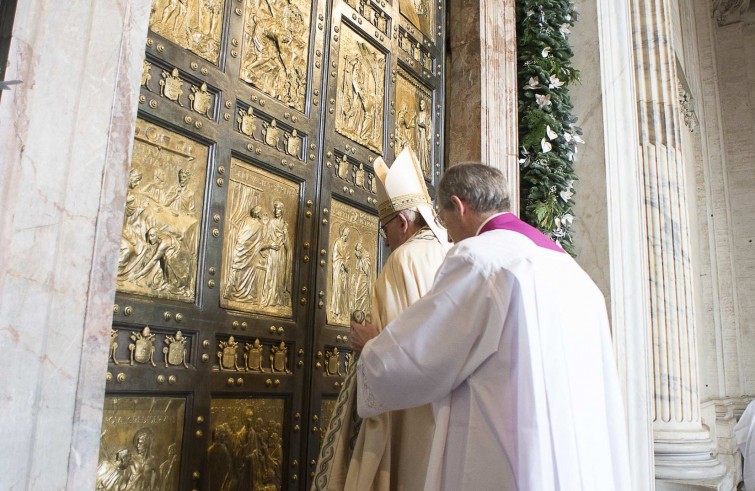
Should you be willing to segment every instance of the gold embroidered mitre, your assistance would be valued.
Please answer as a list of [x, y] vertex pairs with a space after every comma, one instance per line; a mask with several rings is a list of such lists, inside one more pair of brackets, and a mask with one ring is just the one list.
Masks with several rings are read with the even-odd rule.
[[378, 209], [379, 219], [383, 221], [391, 215], [399, 211], [411, 209], [419, 212], [444, 246], [446, 245], [446, 230], [435, 223], [435, 214], [432, 204], [417, 157], [408, 146], [403, 149], [390, 167], [379, 157], [375, 160], [374, 167], [375, 173], [378, 178], [377, 185]]
[[428, 206], [432, 205], [417, 158], [408, 146], [397, 157], [390, 168], [381, 157], [377, 158], [374, 165], [375, 172], [378, 178], [377, 189], [379, 219], [383, 220], [395, 212], [424, 205]]

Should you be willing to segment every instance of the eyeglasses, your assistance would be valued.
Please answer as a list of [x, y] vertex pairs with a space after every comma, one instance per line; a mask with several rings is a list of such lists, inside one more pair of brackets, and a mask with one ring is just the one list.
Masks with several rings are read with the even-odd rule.
[[389, 220], [385, 223], [379, 227], [379, 234], [383, 239], [387, 239], [387, 235], [386, 230], [388, 224], [399, 216], [399, 214], [397, 213]]
[[440, 215], [440, 210], [436, 209], [435, 212], [435, 218], [434, 220], [436, 225], [442, 228], [445, 228], [445, 222], [441, 216]]

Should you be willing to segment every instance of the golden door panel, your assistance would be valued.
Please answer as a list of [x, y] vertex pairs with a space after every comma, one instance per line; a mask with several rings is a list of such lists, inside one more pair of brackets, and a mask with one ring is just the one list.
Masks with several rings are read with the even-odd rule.
[[247, 0], [245, 4], [243, 45], [240, 78], [274, 98], [300, 111], [304, 111], [307, 83], [307, 70], [309, 59], [310, 22], [312, 3], [306, 0], [281, 1], [277, 0]]
[[424, 33], [427, 38], [434, 39], [435, 19], [434, 3], [430, 0], [399, 0], [399, 8], [401, 15], [411, 22], [414, 26]]
[[292, 182], [232, 158], [231, 165], [222, 257], [222, 283], [221, 307], [290, 318], [292, 314], [293, 249], [296, 242], [296, 229], [298, 208], [299, 186]]
[[211, 403], [211, 442], [207, 451], [207, 481], [209, 491], [240, 490], [251, 490], [269, 491], [280, 490], [283, 482], [283, 433], [284, 401], [280, 399], [226, 399], [214, 398]]
[[213, 63], [218, 64], [220, 51], [224, 9], [223, 0], [153, 0], [152, 11], [150, 18], [150, 30]]
[[432, 179], [433, 118], [432, 111], [432, 92], [414, 78], [407, 74], [403, 70], [399, 70], [399, 74], [397, 78], [396, 99], [397, 112], [395, 126], [396, 150], [399, 151], [408, 145], [415, 151], [421, 166], [424, 177], [428, 180]]
[[335, 127], [337, 132], [362, 145], [379, 153], [383, 153], [384, 97], [386, 56], [344, 22], [342, 22], [338, 66]]
[[370, 292], [376, 276], [377, 240], [378, 218], [355, 208], [334, 200], [332, 202], [330, 228], [330, 257], [327, 281], [327, 320], [329, 324], [349, 327], [351, 314], [355, 309], [367, 313], [371, 312], [371, 297]]
[[124, 292], [194, 303], [200, 226], [204, 197], [204, 186], [208, 153], [208, 148], [176, 133], [142, 120], [137, 120], [135, 139], [132, 158], [118, 267], [117, 290]]
[[181, 398], [155, 397], [124, 397], [108, 395], [105, 399], [99, 458], [96, 481], [96, 489], [104, 491], [117, 491], [121, 490], [148, 491], [157, 490], [178, 491], [180, 459], [182, 448], [183, 426], [185, 411], [185, 400]]

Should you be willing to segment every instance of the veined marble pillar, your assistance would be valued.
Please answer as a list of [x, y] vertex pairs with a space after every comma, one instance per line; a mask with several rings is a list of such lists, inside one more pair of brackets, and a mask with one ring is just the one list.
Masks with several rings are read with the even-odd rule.
[[632, 0], [633, 39], [635, 50], [639, 138], [643, 163], [645, 227], [648, 244], [648, 264], [653, 387], [654, 393], [652, 409], [656, 479], [665, 480], [685, 480], [716, 479], [725, 473], [725, 467], [714, 457], [716, 445], [705, 426], [701, 423], [694, 308], [690, 256], [689, 221], [687, 209], [685, 156], [681, 153], [679, 92], [677, 87], [676, 58], [673, 50], [669, 0]]
[[472, 160], [478, 160], [501, 170], [508, 180], [512, 211], [518, 214], [519, 194], [517, 88], [516, 31], [515, 0], [447, 0], [448, 38], [446, 85], [445, 157], [446, 165]]

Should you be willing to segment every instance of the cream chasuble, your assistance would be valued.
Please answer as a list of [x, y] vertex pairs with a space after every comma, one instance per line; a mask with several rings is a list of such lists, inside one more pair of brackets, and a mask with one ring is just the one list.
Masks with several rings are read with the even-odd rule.
[[[313, 484], [313, 490], [388, 491], [414, 491], [423, 489], [429, 455], [435, 428], [432, 407], [428, 404], [415, 408], [387, 413], [361, 420], [356, 413], [356, 377], [353, 362], [345, 380], [324, 439]], [[429, 228], [423, 228], [390, 254], [373, 287], [372, 321], [380, 330], [432, 288], [435, 275], [445, 255], [446, 249]]]

